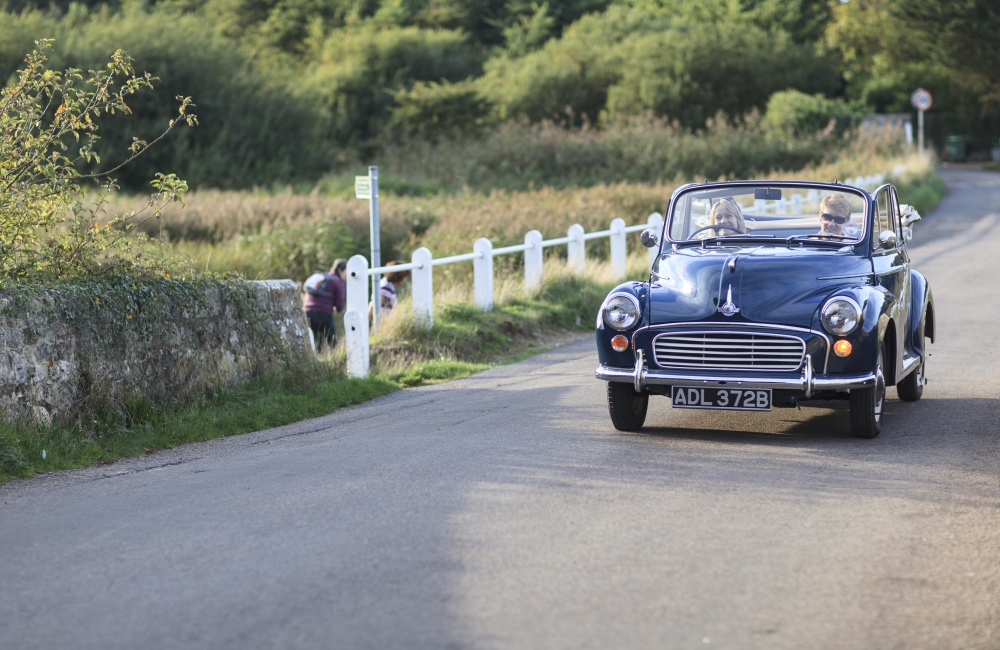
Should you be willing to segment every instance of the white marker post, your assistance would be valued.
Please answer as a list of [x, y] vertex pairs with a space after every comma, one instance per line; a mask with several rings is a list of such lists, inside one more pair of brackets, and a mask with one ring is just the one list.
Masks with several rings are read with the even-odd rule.
[[924, 152], [924, 112], [930, 109], [932, 105], [932, 94], [923, 88], [918, 88], [911, 96], [911, 103], [918, 112], [918, 151]]
[[[370, 212], [371, 268], [377, 268], [381, 267], [380, 252], [380, 236], [378, 194], [378, 166], [369, 166], [369, 176], [355, 176], [355, 190], [356, 198], [369, 200]], [[371, 278], [372, 288], [373, 328], [377, 328], [380, 318], [381, 297], [380, 292], [380, 274], [373, 274]]]

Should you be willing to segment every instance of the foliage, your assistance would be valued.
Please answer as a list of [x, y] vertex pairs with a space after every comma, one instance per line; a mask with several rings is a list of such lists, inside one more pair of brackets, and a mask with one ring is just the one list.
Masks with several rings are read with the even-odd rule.
[[[258, 48], [276, 48], [298, 55], [307, 55], [309, 44], [318, 37], [365, 24], [387, 27], [414, 27], [462, 31], [478, 46], [485, 49], [509, 45], [519, 26], [532, 22], [541, 8], [538, 4], [524, 0], [407, 0], [368, 0], [362, 3], [351, 0], [239, 0], [169, 0], [171, 4], [187, 11], [200, 11], [212, 18], [230, 37], [252, 43]], [[608, 0], [574, 0], [555, 3], [545, 9], [550, 33], [557, 35], [567, 26], [585, 14], [603, 10], [609, 4]]]
[[[317, 92], [332, 120], [332, 136], [340, 143], [365, 145], [377, 135], [389, 117], [396, 93], [407, 90], [416, 82], [455, 82], [463, 80], [479, 71], [481, 59], [477, 51], [468, 45], [466, 36], [459, 31], [419, 29], [415, 27], [378, 29], [374, 25], [361, 28], [338, 30], [325, 40], [317, 63], [311, 70], [306, 83]], [[428, 94], [417, 90], [418, 96]]]
[[910, 30], [920, 42], [930, 61], [953, 72], [966, 92], [983, 106], [1000, 102], [1000, 8], [992, 0], [908, 0], [893, 5], [893, 13], [904, 29]]
[[841, 134], [852, 126], [856, 126], [864, 112], [863, 107], [837, 99], [828, 99], [821, 94], [809, 95], [793, 90], [775, 92], [768, 101], [767, 110], [762, 122], [765, 127], [790, 134], [811, 134], [829, 129], [831, 133]]
[[[464, 187], [487, 192], [493, 189], [523, 190], [545, 186], [559, 187], [586, 186], [621, 182], [654, 183], [684, 178], [754, 177], [773, 169], [793, 170], [836, 158], [852, 141], [838, 134], [790, 133], [763, 128], [752, 113], [742, 125], [733, 126], [721, 118], [711, 120], [702, 132], [694, 134], [661, 118], [642, 116], [621, 119], [602, 128], [565, 128], [553, 123], [530, 125], [522, 122], [504, 123], [481, 139], [447, 135], [434, 140], [415, 138], [391, 141], [383, 145], [384, 163], [380, 168], [385, 178], [408, 179], [412, 185], [436, 183], [455, 192]], [[886, 133], [869, 143], [872, 148], [897, 146], [897, 140]]]
[[334, 158], [330, 147], [316, 146], [329, 136], [329, 119], [321, 111], [318, 95], [297, 76], [290, 76], [285, 62], [275, 59], [257, 60], [217, 33], [212, 25], [195, 15], [177, 15], [157, 6], [150, 10], [132, 6], [118, 12], [73, 10], [57, 23], [56, 57], [62, 64], [83, 68], [98, 66], [116, 46], [127, 50], [135, 60], [135, 66], [159, 78], [155, 89], [136, 100], [128, 131], [115, 123], [101, 124], [104, 137], [98, 149], [105, 166], [114, 166], [133, 135], [150, 140], [169, 119], [170, 98], [182, 94], [196, 98], [201, 127], [180, 132], [121, 171], [119, 178], [124, 187], [141, 188], [154, 173], [168, 168], [199, 187], [248, 187], [313, 177]]
[[397, 389], [397, 384], [382, 378], [347, 379], [338, 367], [317, 363], [314, 367], [300, 368], [297, 373], [259, 378], [246, 386], [224, 390], [214, 390], [194, 402], [155, 406], [140, 396], [129, 399], [107, 411], [96, 430], [84, 432], [77, 428], [62, 426], [39, 430], [19, 422], [0, 422], [0, 481], [47, 471], [76, 468], [149, 453], [187, 443], [260, 430], [327, 414], [340, 408], [364, 402]]
[[990, 0], [854, 0], [835, 6], [826, 36], [827, 42], [841, 51], [848, 98], [860, 100], [879, 112], [911, 112], [910, 95], [918, 86], [928, 89], [934, 95], [934, 105], [928, 117], [929, 137], [941, 145], [951, 129], [973, 137], [972, 148], [985, 149], [995, 145], [1000, 132], [1000, 72], [1000, 49], [996, 35], [1000, 25], [1000, 12]]
[[810, 43], [818, 40], [831, 17], [831, 4], [825, 0], [740, 0], [736, 2], [729, 0], [629, 0], [628, 5], [638, 7], [655, 15], [681, 18], [702, 23], [715, 24], [724, 22], [750, 24], [767, 31], [780, 30], [790, 34], [797, 43]]
[[496, 104], [501, 118], [524, 117], [534, 121], [546, 119], [577, 123], [584, 119], [595, 122], [602, 116], [611, 117], [639, 115], [651, 111], [690, 128], [700, 128], [720, 111], [736, 118], [764, 106], [771, 93], [791, 87], [813, 92], [834, 90], [837, 84], [831, 60], [817, 55], [812, 48], [795, 44], [787, 34], [779, 30], [767, 31], [746, 22], [698, 23], [675, 17], [658, 17], [644, 11], [617, 6], [602, 14], [584, 17], [538, 51], [517, 59], [499, 58], [489, 61], [481, 85], [484, 94]]
[[968, 101], [981, 106], [1000, 101], [1000, 49], [995, 35], [1000, 27], [1000, 11], [989, 0], [858, 0], [837, 7], [828, 30], [828, 39], [844, 52], [847, 77], [853, 93], [861, 95], [891, 91], [897, 95], [878, 99], [891, 101], [897, 110], [908, 101], [909, 93], [920, 84], [933, 91], [937, 107], [953, 110]]
[[[104, 70], [91, 71], [86, 79], [78, 70], [70, 68], [63, 73], [47, 69], [45, 63], [50, 44], [40, 40], [14, 84], [0, 91], [0, 276], [11, 278], [35, 277], [68, 278], [92, 275], [109, 266], [144, 267], [160, 265], [127, 236], [137, 219], [158, 216], [164, 204], [181, 200], [188, 185], [174, 175], [158, 174], [152, 183], [155, 191], [144, 209], [113, 218], [101, 225], [99, 218], [115, 182], [107, 177], [144, 152], [149, 144], [136, 138], [129, 147], [129, 158], [104, 173], [83, 173], [79, 170], [101, 160], [95, 150], [98, 129], [97, 118], [104, 114], [132, 113], [127, 100], [138, 91], [151, 87], [155, 79], [150, 75], [135, 76], [131, 59], [118, 49]], [[178, 123], [196, 124], [196, 116], [187, 112], [191, 98], [180, 98], [178, 113], [157, 140], [166, 136]], [[104, 185], [89, 209], [80, 198], [84, 182], [104, 178]]]
[[920, 214], [926, 216], [941, 200], [947, 192], [947, 188], [943, 180], [934, 170], [933, 159], [927, 155], [917, 155], [908, 158], [904, 164], [897, 166], [897, 174], [892, 179], [899, 195], [900, 202], [914, 206]]
[[481, 134], [490, 123], [492, 106], [470, 82], [451, 83], [444, 81], [442, 83], [428, 82], [416, 82], [411, 88], [397, 90], [393, 96], [395, 106], [392, 110], [390, 124], [394, 131], [410, 134], [418, 134], [434, 139], [443, 135], [460, 133], [467, 137]]
[[[302, 282], [311, 274], [331, 268], [334, 260], [338, 258], [348, 258], [354, 254], [366, 252], [362, 243], [353, 238], [349, 229], [342, 222], [326, 221], [293, 224], [281, 229], [271, 229], [265, 233], [241, 235], [215, 245], [193, 246], [188, 242], [181, 242], [177, 245], [181, 251], [190, 253], [207, 271], [226, 272], [235, 272], [250, 279], [291, 278]], [[387, 259], [391, 251], [391, 247], [386, 247]]]

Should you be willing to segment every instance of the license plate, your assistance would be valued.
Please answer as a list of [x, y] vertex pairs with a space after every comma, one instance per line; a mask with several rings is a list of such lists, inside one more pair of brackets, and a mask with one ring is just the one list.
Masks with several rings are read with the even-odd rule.
[[772, 409], [772, 396], [771, 389], [753, 389], [687, 387], [679, 386], [673, 386], [671, 390], [672, 406], [676, 408], [689, 408], [706, 409], [768, 411]]

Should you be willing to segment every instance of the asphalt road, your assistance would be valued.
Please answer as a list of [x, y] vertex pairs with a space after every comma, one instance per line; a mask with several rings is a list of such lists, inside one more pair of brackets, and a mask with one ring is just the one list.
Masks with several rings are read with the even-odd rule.
[[846, 408], [809, 407], [760, 415], [671, 410], [667, 399], [653, 400], [645, 431], [626, 435], [611, 430], [602, 385], [592, 378], [596, 359], [590, 339], [447, 385], [404, 391], [364, 406], [292, 426], [196, 445], [99, 468], [44, 476], [0, 487], [0, 648], [1000, 648], [1000, 459], [997, 319], [1000, 314], [1000, 175], [944, 170], [953, 192], [919, 230], [912, 257], [934, 287], [940, 320], [923, 401], [888, 401], [885, 430], [875, 441], [851, 438]]

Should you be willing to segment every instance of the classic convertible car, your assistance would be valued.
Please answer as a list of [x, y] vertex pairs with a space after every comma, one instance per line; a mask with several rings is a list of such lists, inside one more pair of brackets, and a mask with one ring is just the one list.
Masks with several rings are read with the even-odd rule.
[[662, 232], [643, 231], [642, 243], [659, 249], [648, 282], [625, 282], [609, 293], [598, 314], [596, 335], [600, 364], [595, 375], [606, 382], [611, 421], [618, 430], [635, 431], [644, 424], [650, 394], [670, 397], [674, 408], [767, 411], [777, 407], [794, 407], [804, 400], [849, 400], [852, 432], [858, 437], [873, 438], [881, 432], [886, 387], [895, 385], [900, 400], [919, 400], [926, 382], [927, 340], [934, 341], [934, 304], [928, 281], [911, 267], [905, 245], [919, 216], [910, 206], [900, 205], [894, 187], [884, 184], [873, 193], [837, 183], [741, 181], [684, 185], [670, 199]]

